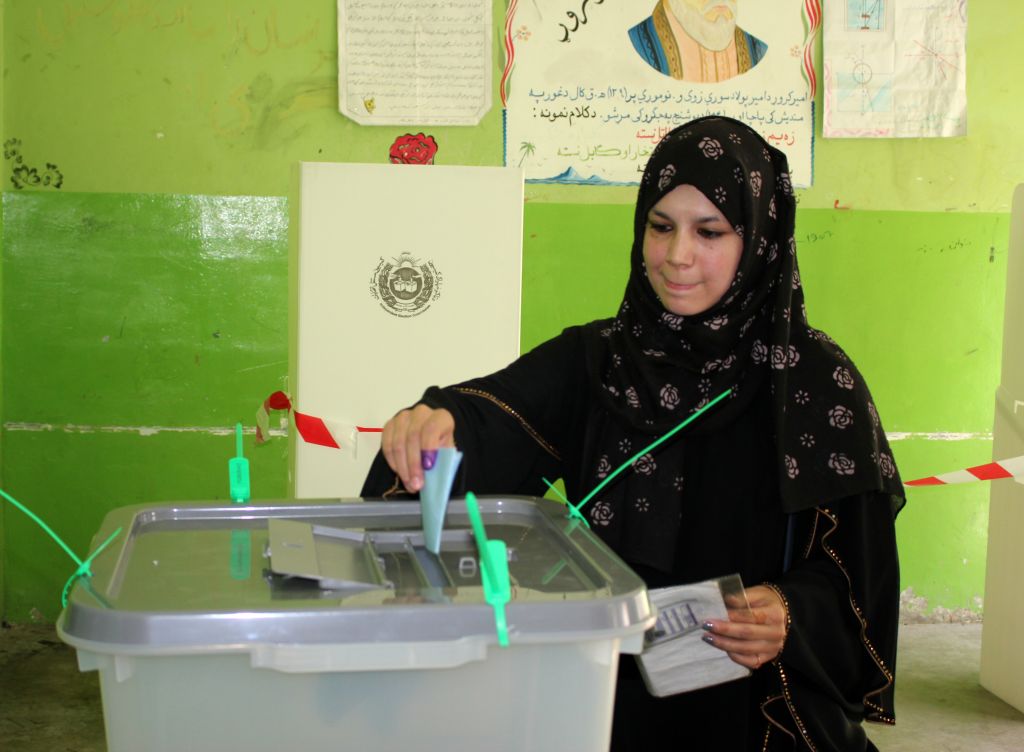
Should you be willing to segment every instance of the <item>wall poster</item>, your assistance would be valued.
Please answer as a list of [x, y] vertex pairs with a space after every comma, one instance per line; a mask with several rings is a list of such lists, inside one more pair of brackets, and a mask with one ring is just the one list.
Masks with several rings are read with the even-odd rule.
[[723, 114], [745, 121], [788, 155], [795, 185], [808, 186], [812, 181], [813, 106], [816, 78], [813, 63], [813, 41], [822, 19], [820, 0], [654, 0], [619, 3], [608, 0], [510, 0], [505, 27], [506, 66], [500, 87], [506, 117], [505, 162], [525, 169], [528, 182], [591, 184], [636, 184], [651, 151], [671, 128], [702, 115]]
[[491, 106], [492, 0], [338, 0], [339, 111], [362, 125], [476, 125]]
[[925, 3], [890, 0], [846, 0], [830, 3], [824, 19], [824, 137], [925, 137], [960, 136], [966, 134], [966, 52], [967, 0], [931, 0]]

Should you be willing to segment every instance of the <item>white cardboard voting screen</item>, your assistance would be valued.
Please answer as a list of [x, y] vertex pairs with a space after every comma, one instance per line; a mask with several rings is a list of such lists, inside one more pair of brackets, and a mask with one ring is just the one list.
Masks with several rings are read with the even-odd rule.
[[[403, 165], [301, 163], [296, 168], [291, 211], [289, 385], [297, 412], [365, 427], [381, 427], [396, 411], [415, 402], [427, 386], [455, 383], [500, 369], [517, 357], [519, 350], [523, 190], [523, 172], [516, 168]], [[379, 434], [357, 433], [356, 452], [307, 444], [292, 430], [290, 483], [296, 498], [357, 497], [370, 464], [379, 447]]]
[[[1024, 639], [1024, 590], [1022, 583], [1024, 564], [1024, 484], [1007, 480], [991, 482], [983, 629], [982, 633], [980, 681], [983, 686], [1019, 710], [1024, 711]], [[997, 390], [993, 434], [993, 456], [996, 460], [1024, 455], [1024, 183], [1015, 189], [1012, 207], [1008, 255], [1001, 384]]]

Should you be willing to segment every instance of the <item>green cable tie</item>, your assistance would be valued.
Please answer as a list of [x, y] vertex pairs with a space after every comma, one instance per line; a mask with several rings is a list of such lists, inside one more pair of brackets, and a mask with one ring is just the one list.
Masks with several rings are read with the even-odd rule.
[[542, 477], [542, 481], [562, 500], [569, 510], [569, 517], [574, 518], [580, 521], [589, 528], [589, 523], [576, 507], [574, 507], [560, 490], [556, 487], [547, 479]]
[[[251, 498], [251, 488], [249, 462], [244, 456], [243, 447], [243, 427], [241, 422], [237, 422], [235, 431], [236, 443], [236, 456], [229, 460], [229, 493], [233, 503], [243, 504]], [[235, 529], [231, 531], [230, 570], [232, 578], [238, 580], [247, 580], [251, 575], [251, 535], [249, 530]]]
[[72, 559], [78, 566], [63, 588], [62, 595], [62, 606], [66, 606], [68, 593], [73, 583], [80, 577], [91, 577], [90, 563], [114, 540], [123, 528], [119, 528], [110, 536], [90, 555], [83, 562], [60, 537], [37, 515], [0, 488], [0, 495], [25, 514], [48, 534]]
[[69, 592], [73, 584], [78, 578], [83, 577], [90, 578], [92, 575], [89, 565], [121, 532], [123, 528], [119, 527], [91, 554], [86, 558], [75, 572], [66, 582], [62, 592], [62, 606], [66, 606]]
[[60, 545], [69, 556], [80, 566], [84, 563], [51, 528], [40, 518], [30, 510], [0, 488], [0, 494], [35, 522]]
[[505, 607], [511, 597], [510, 575], [508, 570], [507, 551], [505, 542], [501, 540], [488, 540], [475, 495], [471, 492], [467, 492], [465, 499], [467, 510], [476, 540], [479, 555], [481, 575], [485, 599], [493, 608], [499, 645], [506, 648], [509, 644], [508, 629], [506, 618]]
[[251, 575], [251, 549], [252, 545], [251, 534], [248, 529], [232, 529], [231, 534], [230, 569], [232, 578], [238, 580], [247, 580]]
[[[646, 453], [654, 449], [677, 433], [719, 401], [723, 399], [731, 393], [732, 389], [727, 389], [670, 431], [650, 444], [620, 466], [608, 476], [584, 498], [582, 502], [575, 506], [549, 481], [544, 476], [540, 479], [568, 506], [569, 512], [570, 524], [565, 531], [568, 536], [580, 521], [589, 528], [589, 523], [579, 510], [610, 481]], [[558, 562], [543, 575], [541, 581], [546, 586], [565, 567], [566, 563], [564, 559]]]
[[580, 509], [613, 479], [643, 455], [659, 446], [699, 417], [713, 406], [733, 392], [731, 388], [726, 390], [684, 420], [674, 428], [641, 450], [611, 473], [582, 500], [579, 504], [574, 507], [570, 504], [571, 509], [570, 516], [581, 517]]
[[237, 422], [236, 427], [236, 456], [229, 460], [229, 481], [230, 497], [234, 503], [245, 503], [251, 496], [249, 462], [243, 455], [243, 435], [242, 422]]

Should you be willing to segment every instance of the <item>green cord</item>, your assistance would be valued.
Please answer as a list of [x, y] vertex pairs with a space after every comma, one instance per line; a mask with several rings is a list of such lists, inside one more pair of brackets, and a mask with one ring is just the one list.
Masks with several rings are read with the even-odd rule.
[[121, 532], [122, 528], [119, 527], [85, 560], [66, 582], [62, 592], [62, 606], [66, 606], [69, 591], [75, 581], [80, 577], [91, 577], [92, 575], [89, 565]]
[[121, 532], [122, 528], [116, 530], [90, 555], [83, 562], [69, 547], [42, 519], [0, 488], [0, 495], [25, 514], [45, 531], [72, 559], [78, 566], [63, 588], [62, 595], [62, 606], [66, 606], [68, 592], [75, 581], [80, 577], [91, 577], [90, 564], [117, 536]]
[[84, 563], [51, 528], [40, 518], [30, 510], [0, 488], [0, 494], [35, 522], [58, 543], [71, 558], [81, 567]]
[[560, 490], [556, 487], [547, 479], [542, 477], [542, 481], [562, 500], [569, 510], [569, 517], [582, 521], [585, 526], [589, 528], [589, 523], [576, 507], [574, 507]]
[[578, 505], [574, 506], [569, 502], [571, 517], [584, 518], [579, 510], [612, 480], [643, 455], [654, 449], [669, 439], [731, 393], [733, 389], [727, 389], [687, 418], [674, 428], [641, 450], [611, 473], [588, 494]]

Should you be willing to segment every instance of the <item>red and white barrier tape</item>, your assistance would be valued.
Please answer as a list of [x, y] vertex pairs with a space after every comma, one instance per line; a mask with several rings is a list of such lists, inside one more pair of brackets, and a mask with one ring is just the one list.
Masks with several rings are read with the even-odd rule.
[[294, 410], [290, 396], [282, 391], [276, 391], [266, 399], [258, 410], [256, 417], [256, 444], [263, 444], [269, 439], [269, 414], [271, 410], [286, 410], [292, 413], [296, 429], [303, 440], [308, 443], [338, 449], [345, 449], [355, 452], [357, 435], [361, 433], [380, 433], [382, 428], [363, 427], [350, 423], [325, 419]]
[[[297, 431], [303, 440], [308, 443], [333, 448], [355, 451], [358, 433], [380, 433], [382, 428], [366, 427], [344, 422], [320, 418], [294, 410], [289, 396], [284, 391], [277, 391], [268, 396], [256, 413], [256, 444], [264, 444], [269, 438], [269, 413], [273, 410], [286, 410], [292, 413]], [[1024, 455], [943, 474], [908, 481], [903, 484], [912, 487], [941, 485], [1012, 478], [1024, 483]]]
[[993, 462], [940, 475], [927, 477], [905, 482], [904, 486], [927, 486], [1013, 478], [1019, 482], [1024, 482], [1024, 455], [1013, 458]]

